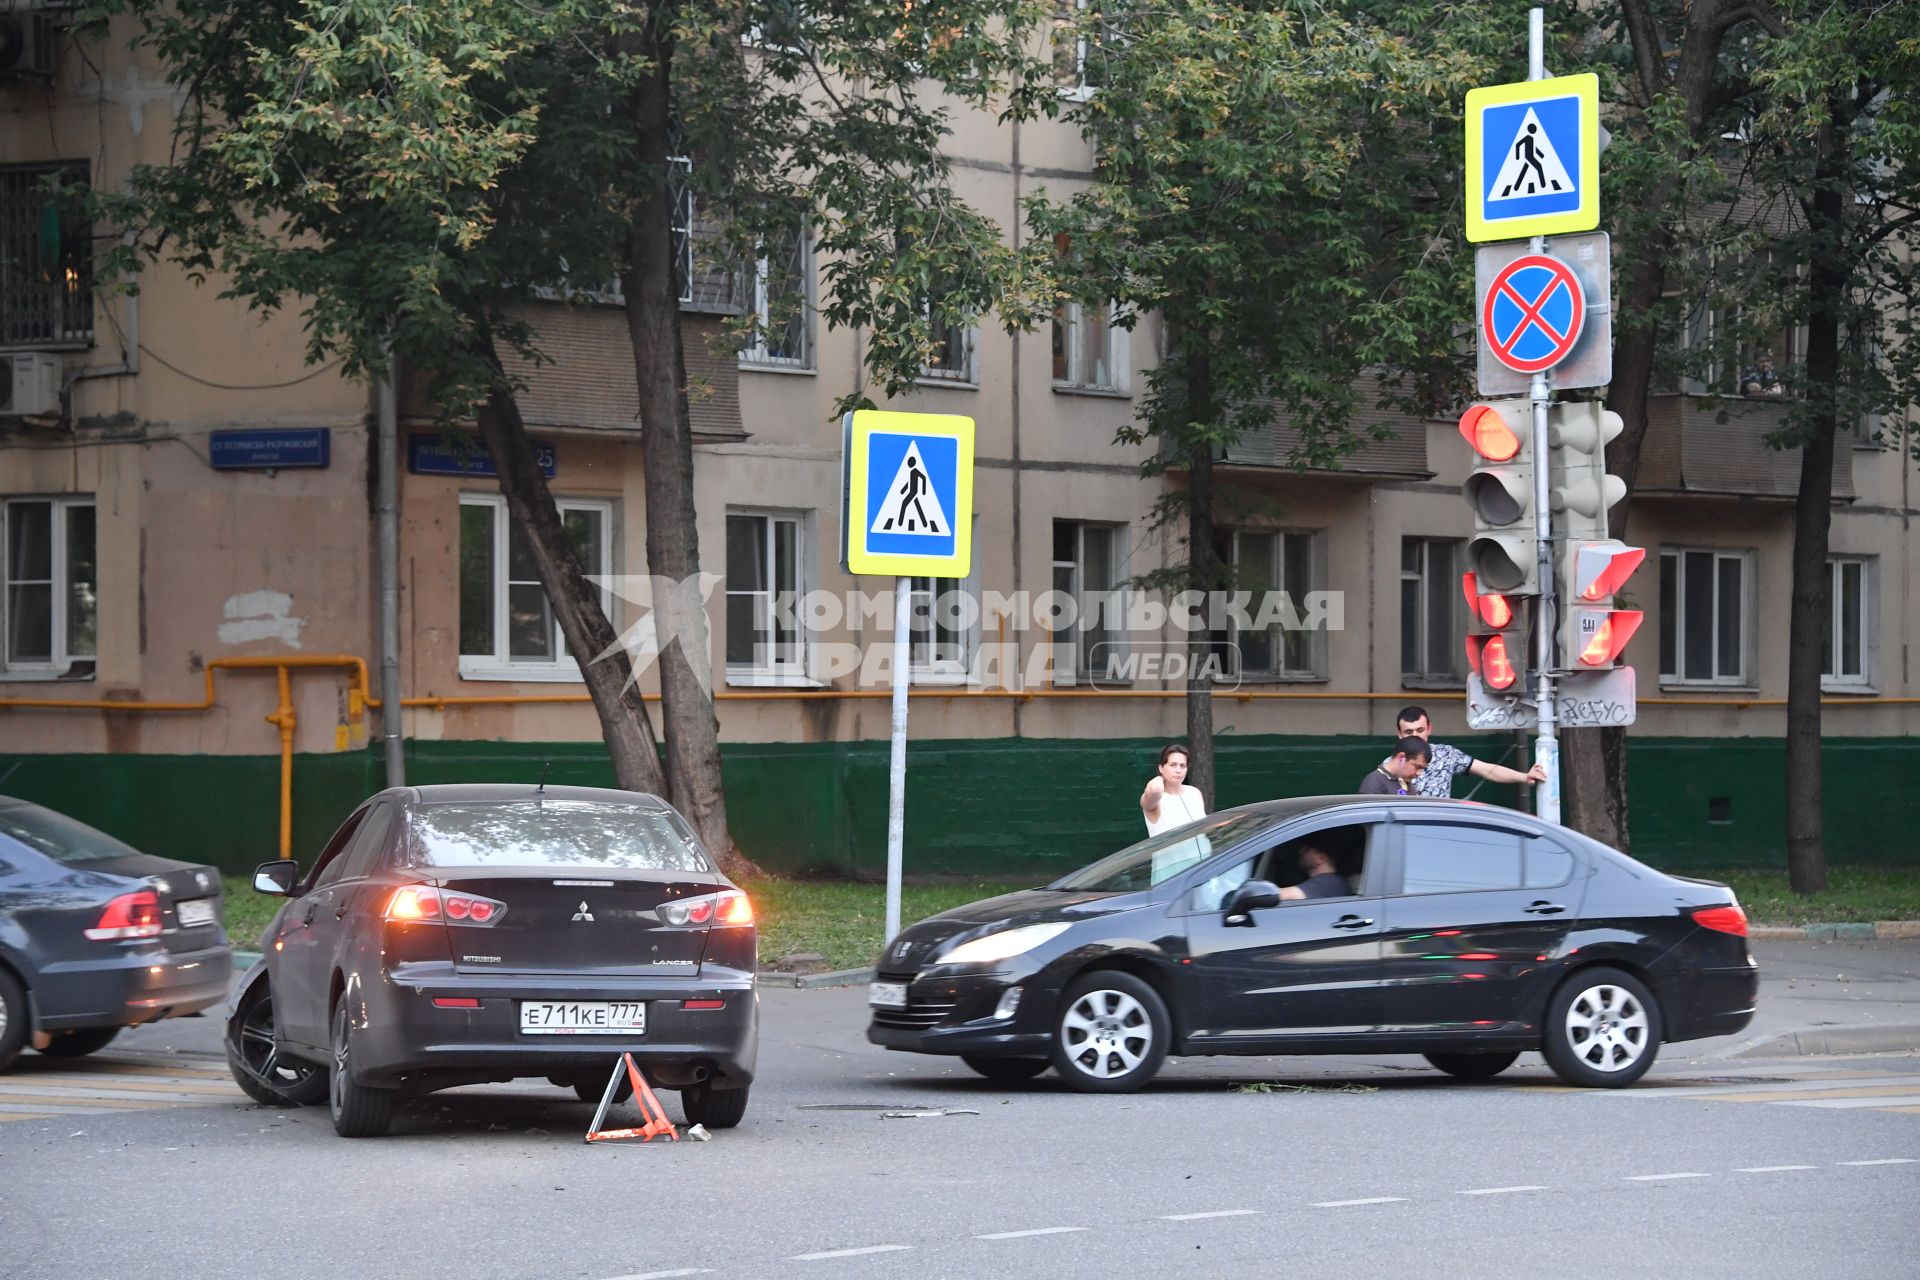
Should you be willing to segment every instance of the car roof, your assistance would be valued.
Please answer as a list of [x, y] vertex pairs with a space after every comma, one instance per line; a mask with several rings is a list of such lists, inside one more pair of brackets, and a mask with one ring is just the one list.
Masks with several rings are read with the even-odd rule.
[[1244, 813], [1278, 820], [1351, 810], [1355, 815], [1384, 810], [1399, 812], [1411, 811], [1449, 813], [1462, 819], [1473, 818], [1518, 819], [1530, 827], [1537, 824], [1537, 820], [1521, 811], [1462, 799], [1445, 799], [1417, 796], [1385, 796], [1352, 794], [1296, 797], [1261, 802], [1219, 811], [1223, 814]]
[[391, 789], [381, 794], [393, 795], [413, 805], [531, 803], [539, 801], [615, 804], [667, 810], [670, 806], [662, 799], [652, 794], [618, 789], [547, 784], [543, 787], [535, 782], [488, 782], [426, 785]]

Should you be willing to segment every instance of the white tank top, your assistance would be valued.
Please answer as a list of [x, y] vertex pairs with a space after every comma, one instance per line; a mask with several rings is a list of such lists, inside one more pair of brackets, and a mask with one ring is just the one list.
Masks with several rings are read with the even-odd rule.
[[1150, 836], [1180, 827], [1206, 816], [1203, 800], [1197, 788], [1186, 784], [1177, 795], [1170, 792], [1163, 794], [1159, 807], [1160, 819], [1156, 822], [1148, 819], [1147, 828]]

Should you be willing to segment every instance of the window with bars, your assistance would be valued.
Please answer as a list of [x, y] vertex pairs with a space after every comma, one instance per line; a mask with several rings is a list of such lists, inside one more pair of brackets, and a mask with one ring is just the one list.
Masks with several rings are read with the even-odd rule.
[[799, 608], [804, 542], [804, 517], [797, 513], [729, 511], [726, 523], [726, 661], [729, 678], [780, 678], [804, 676], [804, 651], [795, 611]]
[[752, 312], [755, 322], [754, 335], [740, 357], [745, 363], [793, 369], [812, 368], [811, 235], [804, 218], [797, 218], [789, 232], [766, 243], [756, 264], [752, 284]]
[[10, 673], [44, 673], [50, 678], [72, 674], [97, 658], [98, 568], [95, 502], [89, 497], [17, 498], [0, 503], [0, 571], [5, 572], [0, 597], [0, 631], [5, 640], [0, 669]]
[[1064, 520], [1053, 521], [1052, 588], [1075, 601], [1075, 629], [1070, 636], [1054, 638], [1052, 672], [1056, 683], [1071, 684], [1083, 679], [1098, 681], [1122, 678], [1127, 652], [1124, 622], [1126, 602], [1125, 526]]
[[1668, 550], [1661, 554], [1661, 679], [1671, 683], [1749, 685], [1748, 618], [1752, 564], [1750, 551]]
[[1462, 543], [1457, 540], [1406, 538], [1402, 540], [1402, 563], [1400, 581], [1402, 674], [1406, 681], [1447, 684], [1464, 684], [1463, 659], [1466, 617], [1464, 596], [1461, 584]]
[[[509, 515], [504, 498], [494, 495], [463, 495], [460, 500], [459, 582], [460, 673], [467, 678], [577, 678], [578, 671], [539, 579], [530, 539]], [[562, 499], [556, 502], [566, 534], [587, 576], [610, 573], [612, 508], [610, 503]], [[603, 591], [601, 606], [612, 620], [612, 597]]]
[[[1303, 620], [1307, 612], [1305, 594], [1319, 588], [1319, 534], [1307, 531], [1290, 532], [1239, 529], [1221, 531], [1218, 551], [1234, 569], [1234, 591], [1251, 593], [1244, 611], [1249, 622], [1257, 624], [1271, 593], [1285, 593], [1293, 608], [1283, 611], [1287, 620]], [[1311, 679], [1323, 676], [1324, 650], [1320, 633], [1270, 620], [1265, 626], [1242, 627], [1238, 619], [1230, 617], [1225, 631], [1213, 631], [1216, 646], [1222, 647], [1222, 667], [1227, 674], [1244, 679]]]
[[1873, 622], [1874, 558], [1849, 556], [1829, 558], [1828, 627], [1822, 646], [1822, 679], [1827, 685], [1865, 687], [1873, 682], [1874, 630]]
[[49, 186], [88, 182], [87, 164], [67, 163], [0, 167], [0, 348], [83, 346], [93, 341], [93, 279], [91, 226], [54, 197]]

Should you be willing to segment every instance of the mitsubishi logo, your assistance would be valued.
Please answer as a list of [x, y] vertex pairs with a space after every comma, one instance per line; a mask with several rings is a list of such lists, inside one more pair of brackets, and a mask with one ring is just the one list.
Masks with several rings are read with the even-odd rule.
[[589, 908], [587, 902], [583, 900], [579, 903], [579, 908], [571, 918], [573, 922], [594, 922], [594, 917]]

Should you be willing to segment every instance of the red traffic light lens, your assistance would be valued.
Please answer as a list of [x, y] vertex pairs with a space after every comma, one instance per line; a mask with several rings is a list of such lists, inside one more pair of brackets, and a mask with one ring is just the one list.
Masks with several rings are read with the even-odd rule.
[[1481, 618], [1485, 625], [1496, 628], [1504, 628], [1510, 625], [1513, 620], [1513, 612], [1510, 604], [1504, 595], [1493, 594], [1478, 597], [1478, 610]]
[[1494, 636], [1487, 640], [1481, 651], [1481, 674], [1484, 682], [1490, 689], [1501, 690], [1509, 689], [1515, 682], [1517, 675], [1507, 652], [1505, 636]]
[[1647, 552], [1642, 548], [1624, 548], [1612, 554], [1606, 566], [1581, 592], [1581, 598], [1591, 601], [1602, 600], [1614, 594], [1644, 561]]
[[1498, 411], [1489, 405], [1479, 404], [1470, 407], [1459, 421], [1459, 431], [1480, 457], [1493, 462], [1505, 462], [1515, 457], [1521, 450], [1522, 442]]
[[1644, 614], [1639, 611], [1612, 611], [1607, 614], [1579, 655], [1580, 662], [1586, 666], [1603, 667], [1612, 664], [1624, 649], [1641, 624]]

